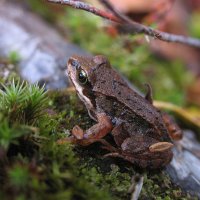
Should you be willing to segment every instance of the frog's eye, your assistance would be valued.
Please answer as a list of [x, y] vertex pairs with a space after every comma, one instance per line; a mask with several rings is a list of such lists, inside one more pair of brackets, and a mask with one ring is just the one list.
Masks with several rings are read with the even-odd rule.
[[86, 84], [87, 82], [88, 81], [86, 72], [84, 70], [80, 70], [80, 72], [78, 74], [78, 79], [81, 84]]

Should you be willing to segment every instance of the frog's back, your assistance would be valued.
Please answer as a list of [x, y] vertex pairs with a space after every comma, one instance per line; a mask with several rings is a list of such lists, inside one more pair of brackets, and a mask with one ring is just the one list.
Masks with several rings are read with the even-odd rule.
[[[168, 133], [163, 121], [160, 111], [153, 106], [150, 102], [130, 88], [127, 83], [116, 71], [111, 68], [109, 68], [102, 66], [106, 69], [96, 70], [96, 75], [95, 79], [97, 79], [93, 88], [94, 92], [98, 93], [100, 98], [104, 98], [103, 102], [105, 105], [105, 109], [110, 108], [111, 111], [115, 110], [114, 114], [110, 113], [113, 117], [117, 117], [122, 118], [132, 115], [133, 119], [142, 120], [145, 122], [149, 123], [152, 127], [156, 129], [158, 133], [163, 134], [167, 137]], [[107, 76], [104, 75], [107, 74]]]

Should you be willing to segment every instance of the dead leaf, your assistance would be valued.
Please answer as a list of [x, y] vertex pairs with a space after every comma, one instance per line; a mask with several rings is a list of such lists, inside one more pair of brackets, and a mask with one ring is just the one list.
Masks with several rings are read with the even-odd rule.
[[198, 106], [200, 106], [200, 78], [198, 78], [187, 90], [187, 101], [192, 104], [194, 104]]
[[193, 110], [185, 108], [182, 108], [178, 106], [171, 103], [158, 101], [154, 101], [153, 103], [155, 107], [160, 108], [158, 109], [170, 111], [174, 113], [184, 121], [189, 124], [190, 124], [195, 127], [199, 129], [200, 129], [200, 110]]

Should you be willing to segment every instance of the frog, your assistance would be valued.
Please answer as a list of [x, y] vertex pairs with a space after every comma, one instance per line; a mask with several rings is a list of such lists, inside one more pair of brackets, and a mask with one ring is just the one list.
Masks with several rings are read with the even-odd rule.
[[[80, 100], [84, 103], [89, 115], [96, 123], [88, 129], [84, 130], [77, 125], [73, 127], [70, 136], [60, 140], [60, 143], [67, 141], [77, 145], [86, 146], [96, 142], [99, 142], [103, 144], [102, 148], [106, 149], [109, 152], [103, 156], [106, 157], [111, 157], [120, 158], [142, 168], [146, 168], [155, 169], [164, 167], [172, 160], [173, 154], [172, 149], [174, 145], [173, 141], [181, 139], [182, 135], [182, 132], [180, 128], [168, 114], [162, 112], [153, 105], [151, 85], [147, 84], [147, 94], [143, 96], [133, 89], [130, 85], [111, 65], [108, 59], [104, 55], [88, 56], [89, 57], [75, 55], [70, 57], [67, 64], [67, 73], [75, 89]], [[114, 144], [110, 144], [104, 137], [109, 134], [113, 137]]]

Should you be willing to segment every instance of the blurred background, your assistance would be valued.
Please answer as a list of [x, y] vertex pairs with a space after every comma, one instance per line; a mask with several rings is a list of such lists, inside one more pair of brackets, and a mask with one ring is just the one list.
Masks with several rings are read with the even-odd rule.
[[[58, 73], [58, 68], [63, 68], [68, 57], [72, 54], [102, 54], [106, 55], [112, 64], [116, 68], [138, 87], [143, 90], [143, 83], [149, 83], [153, 86], [154, 99], [172, 102], [181, 106], [186, 105], [199, 105], [200, 101], [199, 97], [200, 91], [199, 87], [200, 82], [199, 78], [200, 72], [200, 50], [184, 45], [163, 42], [147, 36], [141, 35], [125, 34], [117, 26], [91, 14], [83, 11], [42, 1], [5, 1], [1, 0], [1, 34], [0, 55], [10, 57], [14, 53], [16, 57], [21, 57], [22, 75], [26, 76], [29, 80], [34, 82], [44, 78], [47, 79]], [[166, 32], [184, 35], [189, 35], [193, 37], [200, 37], [200, 29], [199, 24], [200, 16], [199, 12], [200, 4], [199, 0], [185, 1], [178, 0], [158, 1], [153, 0], [147, 1], [118, 1], [110, 1], [118, 10], [128, 15], [134, 20]], [[102, 8], [98, 1], [88, 1], [95, 6]], [[19, 5], [24, 8], [11, 9], [11, 4], [18, 7]], [[70, 47], [71, 43], [76, 44], [76, 46]], [[37, 55], [32, 53], [36, 51]], [[48, 54], [44, 60], [45, 54]], [[39, 62], [36, 59], [41, 58]], [[50, 25], [52, 29], [48, 29]], [[81, 47], [82, 51], [77, 47]]]

